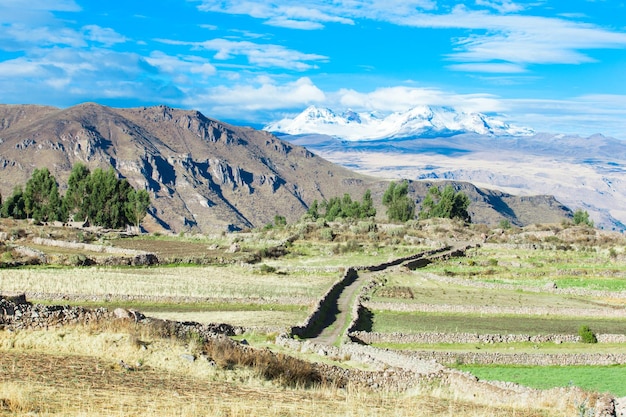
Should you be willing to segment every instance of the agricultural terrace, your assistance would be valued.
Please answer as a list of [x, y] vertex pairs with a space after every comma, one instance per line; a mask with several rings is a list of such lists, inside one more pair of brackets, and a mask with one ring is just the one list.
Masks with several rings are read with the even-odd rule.
[[[570, 340], [584, 324], [596, 334], [624, 335], [626, 245], [622, 236], [568, 224], [490, 230], [485, 225], [466, 225], [457, 221], [432, 219], [400, 225], [382, 225], [367, 221], [309, 222], [218, 236], [129, 236], [39, 228], [14, 222], [2, 229], [0, 289], [8, 293], [26, 292], [29, 299], [36, 302], [131, 308], [158, 317], [184, 321], [223, 322], [256, 330], [244, 336], [251, 344], [278, 351], [285, 350], [271, 343], [275, 334], [304, 321], [319, 298], [340, 278], [347, 267], [374, 265], [456, 242], [481, 242], [464, 257], [434, 262], [415, 271], [400, 267], [370, 273], [376, 284], [370, 286], [362, 300], [366, 315], [359, 323], [359, 329], [371, 337], [370, 345], [412, 352], [418, 356], [431, 352], [439, 353], [443, 362], [486, 378], [513, 381], [544, 388], [539, 382], [543, 366], [486, 365], [466, 359], [478, 352], [504, 357], [508, 354], [539, 355], [588, 355], [594, 353], [618, 355], [626, 354], [623, 341], [588, 344]], [[566, 366], [551, 386], [577, 386], [624, 396], [623, 366], [587, 366], [584, 373], [578, 367]], [[106, 266], [112, 256], [92, 249], [61, 248], [35, 244], [35, 236], [131, 251], [149, 251], [159, 258], [158, 266]], [[538, 338], [525, 341], [459, 341], [457, 335], [530, 335]], [[476, 415], [469, 408], [459, 412], [458, 403], [448, 402], [452, 414]], [[17, 246], [45, 254], [34, 261]], [[382, 413], [398, 400], [380, 397]], [[23, 388], [17, 380], [1, 387], [10, 392]], [[541, 336], [561, 335], [564, 341], [544, 341]], [[313, 354], [306, 360], [323, 361], [329, 358]], [[501, 411], [480, 409], [476, 412], [496, 415]], [[444, 339], [427, 339], [433, 334], [445, 335]], [[535, 415], [517, 408], [516, 415]], [[411, 399], [406, 404], [419, 405]]]

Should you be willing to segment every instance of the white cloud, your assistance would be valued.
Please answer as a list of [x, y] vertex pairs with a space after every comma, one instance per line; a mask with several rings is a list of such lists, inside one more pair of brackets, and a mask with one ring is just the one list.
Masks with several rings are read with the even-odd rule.
[[200, 10], [233, 14], [246, 15], [265, 20], [266, 24], [270, 25], [309, 30], [323, 28], [326, 23], [354, 24], [354, 19], [365, 18], [380, 20], [386, 20], [385, 16], [390, 15], [402, 16], [420, 10], [430, 10], [436, 7], [435, 2], [430, 0], [388, 0], [384, 2], [376, 0], [339, 0], [331, 2], [320, 0], [300, 0], [295, 7], [294, 2], [286, 0], [254, 1], [221, 0], [201, 0]]
[[476, 0], [476, 5], [481, 6], [485, 6], [489, 8], [495, 9], [497, 11], [501, 13], [513, 13], [521, 11], [525, 9], [525, 6], [506, 0], [495, 1], [485, 0]]
[[457, 71], [475, 72], [488, 73], [500, 73], [513, 74], [522, 73], [527, 71], [525, 67], [517, 64], [505, 63], [468, 63], [464, 64], [460, 64], [448, 65], [447, 68]]
[[245, 56], [250, 64], [261, 67], [269, 67], [303, 71], [317, 67], [309, 62], [322, 62], [327, 61], [327, 57], [315, 54], [308, 54], [286, 48], [281, 45], [267, 44], [260, 44], [247, 41], [233, 41], [226, 39], [213, 39], [202, 42], [187, 42], [171, 40], [159, 40], [163, 43], [177, 45], [187, 45], [197, 49], [202, 49], [216, 52], [213, 59], [220, 60], [229, 60], [233, 59], [237, 56]]
[[68, 28], [32, 27], [20, 23], [8, 25], [0, 25], [0, 50], [17, 51], [24, 50], [35, 47], [43, 47], [57, 45], [76, 47], [82, 47], [86, 45], [84, 38], [81, 34], [76, 31]]
[[253, 83], [241, 84], [233, 86], [220, 86], [208, 89], [200, 94], [192, 95], [183, 101], [185, 105], [203, 110], [210, 114], [217, 114], [221, 117], [242, 117], [242, 111], [250, 112], [289, 109], [305, 107], [313, 103], [323, 102], [326, 98], [325, 94], [306, 76], [289, 83], [277, 84], [269, 77], [260, 77]]
[[174, 56], [168, 55], [160, 51], [153, 51], [145, 60], [151, 65], [157, 68], [162, 72], [172, 75], [191, 74], [195, 74], [200, 75], [205, 78], [216, 74], [216, 68], [209, 62], [202, 58], [194, 56]]
[[[286, 0], [251, 1], [219, 0], [202, 0], [200, 10], [237, 14], [243, 14], [264, 20], [268, 24], [299, 29], [319, 29], [329, 22], [352, 24], [358, 19], [368, 19], [387, 22], [402, 26], [439, 29], [459, 29], [471, 32], [466, 36], [451, 40], [455, 49], [447, 58], [462, 64], [471, 63], [475, 66], [464, 65], [450, 66], [453, 70], [485, 72], [523, 72], [526, 66], [533, 64], [577, 64], [595, 61], [589, 51], [596, 49], [626, 49], [626, 32], [602, 27], [562, 17], [546, 17], [520, 13], [534, 4], [524, 4], [506, 0], [476, 0], [473, 7], [458, 4], [451, 8], [424, 0], [410, 1], [392, 0], [384, 2], [372, 0], [341, 0], [330, 2], [319, 0], [302, 0], [297, 7], [289, 6], [293, 3]], [[497, 67], [493, 62], [508, 64]], [[487, 33], [470, 33], [474, 31]]]
[[462, 6], [457, 6], [448, 15], [424, 14], [404, 17], [394, 23], [409, 26], [431, 28], [454, 28], [470, 30], [486, 30], [487, 34], [474, 34], [456, 40], [455, 52], [449, 55], [449, 59], [462, 62], [485, 63], [500, 61], [518, 65], [537, 64], [577, 64], [595, 61], [592, 57], [580, 51], [599, 49], [626, 49], [626, 33], [602, 28], [594, 25], [557, 18], [515, 14], [509, 15], [496, 15], [482, 11], [474, 11]]
[[127, 38], [119, 34], [111, 28], [103, 28], [99, 26], [95, 25], [88, 25], [83, 27], [85, 33], [88, 40], [100, 43], [106, 46], [110, 46], [119, 43], [123, 43], [127, 41]]
[[386, 112], [405, 111], [413, 107], [420, 105], [450, 106], [462, 111], [490, 113], [499, 112], [505, 109], [500, 99], [492, 95], [486, 94], [468, 94], [464, 95], [433, 88], [418, 88], [402, 86], [381, 88], [368, 93], [364, 93], [349, 89], [342, 89], [333, 95], [337, 104], [343, 107], [359, 111], [375, 111]]

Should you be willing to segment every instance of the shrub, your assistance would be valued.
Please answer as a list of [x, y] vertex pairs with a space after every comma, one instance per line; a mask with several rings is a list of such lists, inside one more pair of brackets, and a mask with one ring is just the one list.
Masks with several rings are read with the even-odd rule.
[[573, 221], [575, 225], [579, 225], [591, 227], [593, 228], [595, 223], [591, 220], [590, 220], [588, 212], [581, 209], [577, 209], [573, 216]]
[[389, 185], [383, 196], [383, 203], [387, 208], [387, 215], [389, 220], [392, 221], [406, 222], [413, 219], [415, 215], [415, 203], [408, 195], [408, 182], [405, 181], [399, 184], [392, 182]]
[[334, 238], [334, 234], [331, 228], [325, 228], [321, 230], [320, 231], [320, 237], [324, 240], [328, 241], [332, 241]]
[[578, 334], [581, 339], [582, 344], [583, 343], [597, 343], [597, 339], [596, 336], [589, 327], [590, 326], [585, 325], [581, 325], [578, 330]]

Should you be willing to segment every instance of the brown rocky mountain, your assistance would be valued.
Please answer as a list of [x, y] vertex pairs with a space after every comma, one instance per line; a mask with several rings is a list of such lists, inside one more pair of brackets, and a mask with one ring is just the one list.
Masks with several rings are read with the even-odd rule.
[[[149, 189], [153, 205], [143, 225], [150, 230], [212, 232], [258, 226], [268, 223], [278, 214], [294, 222], [304, 213], [311, 202], [349, 193], [359, 201], [366, 189], [371, 189], [374, 201], [379, 203], [389, 182], [352, 172], [318, 157], [304, 148], [280, 140], [267, 132], [227, 124], [208, 118], [196, 111], [177, 110], [164, 106], [124, 109], [111, 108], [92, 103], [86, 103], [65, 109], [31, 105], [0, 105], [0, 191], [4, 197], [10, 195], [15, 185], [24, 185], [35, 168], [47, 167], [58, 180], [63, 191], [72, 166], [80, 161], [92, 169], [112, 167], [135, 187]], [[519, 225], [541, 222], [557, 222], [572, 213], [550, 196], [516, 197], [504, 193], [477, 188], [467, 183], [456, 183], [473, 201], [470, 211], [475, 222], [496, 223], [505, 218]], [[432, 183], [411, 182], [411, 192], [418, 201]], [[379, 216], [384, 218], [384, 208], [378, 206]]]

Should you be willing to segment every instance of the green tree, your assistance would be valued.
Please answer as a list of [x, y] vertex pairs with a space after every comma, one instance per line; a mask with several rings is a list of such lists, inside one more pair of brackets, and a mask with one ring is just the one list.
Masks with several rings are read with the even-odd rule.
[[309, 207], [307, 211], [307, 213], [313, 220], [317, 220], [320, 217], [319, 212], [319, 204], [317, 199], [313, 201], [313, 203]]
[[17, 219], [25, 219], [26, 217], [25, 204], [23, 194], [23, 188], [20, 186], [15, 186], [12, 194], [3, 204], [0, 212], [1, 216], [6, 218], [11, 217]]
[[58, 184], [47, 168], [35, 169], [26, 186], [24, 193], [25, 210], [28, 217], [32, 217], [35, 221], [53, 221], [59, 219], [60, 209], [60, 198], [58, 190]]
[[126, 216], [129, 221], [137, 227], [138, 227], [142, 220], [145, 216], [150, 205], [150, 197], [148, 191], [144, 190], [140, 190], [136, 191], [133, 189], [131, 189], [128, 194], [126, 206]]
[[86, 185], [90, 176], [90, 172], [86, 165], [77, 162], [73, 167], [68, 180], [68, 187], [62, 201], [63, 211], [66, 215], [65, 219], [82, 220], [88, 217], [88, 208], [86, 204]]
[[446, 185], [442, 192], [439, 188], [434, 186], [430, 188], [426, 197], [422, 203], [422, 208], [419, 214], [419, 219], [436, 218], [457, 218], [467, 222], [472, 221], [467, 210], [470, 204], [469, 196], [461, 192], [456, 192], [451, 185]]
[[[346, 193], [341, 197], [334, 197], [327, 201], [323, 201], [319, 205], [315, 200], [307, 213], [311, 215], [316, 214], [314, 218], [323, 217], [328, 221], [333, 221], [339, 218], [350, 218], [354, 219], [363, 218], [374, 217], [376, 213], [371, 195], [371, 191], [367, 190], [364, 195], [361, 202], [353, 201], [351, 195]], [[324, 215], [322, 216], [319, 213], [319, 209], [324, 209]]]
[[135, 224], [136, 219], [126, 217], [129, 210], [129, 195], [133, 189], [126, 179], [117, 179], [114, 169], [103, 170], [97, 167], [89, 176], [86, 180], [85, 184], [83, 204], [83, 211], [86, 217], [94, 224], [110, 228], [121, 228], [129, 224]]
[[376, 212], [370, 190], [369, 189], [364, 193], [360, 207], [359, 218], [370, 218], [376, 216]]
[[581, 209], [577, 209], [579, 210], [576, 210], [573, 216], [573, 221], [575, 225], [585, 225], [590, 227], [594, 227], [594, 221], [590, 220], [588, 212]]
[[414, 218], [415, 214], [415, 202], [408, 197], [408, 181], [404, 181], [399, 184], [392, 182], [389, 185], [383, 196], [383, 203], [387, 208], [387, 215], [390, 221], [396, 221], [405, 222]]

